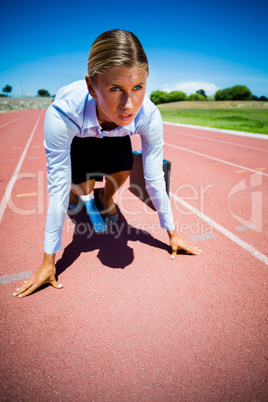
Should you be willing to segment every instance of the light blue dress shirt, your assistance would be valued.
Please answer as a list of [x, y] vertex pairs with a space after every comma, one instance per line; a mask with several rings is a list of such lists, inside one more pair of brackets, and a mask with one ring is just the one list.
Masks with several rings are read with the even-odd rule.
[[47, 159], [47, 165], [49, 200], [45, 233], [45, 253], [52, 254], [57, 252], [61, 249], [62, 235], [62, 230], [68, 207], [71, 184], [71, 168], [70, 149], [72, 141], [75, 136], [82, 137], [96, 137], [101, 139], [105, 136], [114, 137], [137, 134], [141, 136], [143, 166], [147, 190], [158, 213], [161, 227], [171, 231], [175, 227], [169, 199], [166, 192], [163, 169], [163, 126], [160, 112], [146, 95], [141, 108], [135, 119], [130, 125], [123, 127], [118, 127], [113, 130], [107, 131], [102, 130], [98, 122], [96, 112], [96, 100], [89, 95], [85, 81], [77, 81], [59, 90], [54, 101], [47, 110], [44, 127], [45, 138], [44, 142]]

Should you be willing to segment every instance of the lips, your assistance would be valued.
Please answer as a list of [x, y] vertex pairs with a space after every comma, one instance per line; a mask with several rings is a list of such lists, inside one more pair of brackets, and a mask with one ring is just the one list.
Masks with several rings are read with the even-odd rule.
[[128, 121], [132, 119], [133, 115], [134, 114], [119, 114], [119, 118], [124, 121]]

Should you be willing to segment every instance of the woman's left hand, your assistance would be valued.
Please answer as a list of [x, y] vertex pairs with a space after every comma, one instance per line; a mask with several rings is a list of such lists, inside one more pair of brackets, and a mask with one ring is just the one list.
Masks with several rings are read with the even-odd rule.
[[171, 231], [167, 231], [168, 233], [169, 238], [172, 251], [171, 255], [171, 259], [175, 259], [178, 250], [183, 250], [191, 254], [198, 255], [200, 254], [201, 250], [200, 250], [196, 247], [190, 245], [185, 242], [177, 233], [175, 229]]

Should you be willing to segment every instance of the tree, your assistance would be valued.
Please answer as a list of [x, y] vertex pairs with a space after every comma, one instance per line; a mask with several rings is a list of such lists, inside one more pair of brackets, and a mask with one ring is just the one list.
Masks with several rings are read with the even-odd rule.
[[188, 100], [191, 101], [205, 101], [206, 99], [204, 95], [200, 95], [199, 93], [197, 93], [189, 95]]
[[266, 101], [264, 102], [268, 101], [268, 98], [264, 96], [260, 96], [259, 100], [262, 101]]
[[185, 101], [187, 98], [187, 97], [186, 93], [185, 93], [181, 91], [173, 91], [168, 94], [169, 102], [181, 101]]
[[157, 91], [153, 91], [150, 95], [150, 98], [153, 103], [158, 104], [169, 102], [169, 96], [167, 92], [166, 91], [162, 91], [158, 90]]
[[249, 100], [252, 98], [252, 94], [250, 90], [245, 86], [239, 85], [237, 85], [232, 87], [221, 90], [218, 90], [215, 95], [215, 100]]
[[204, 90], [203, 89], [199, 89], [201, 90], [196, 91], [196, 93], [201, 95], [205, 97], [206, 99], [207, 97], [207, 96]]
[[7, 93], [11, 93], [12, 89], [13, 88], [9, 85], [6, 85], [2, 90], [3, 92], [9, 94]]
[[42, 89], [38, 90], [38, 96], [45, 97], [50, 97], [50, 93], [46, 90], [45, 89]]

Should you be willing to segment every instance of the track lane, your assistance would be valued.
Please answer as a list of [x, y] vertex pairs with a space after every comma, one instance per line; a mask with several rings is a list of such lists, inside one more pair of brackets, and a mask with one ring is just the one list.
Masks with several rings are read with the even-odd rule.
[[[57, 400], [60, 394], [62, 399], [127, 400], [205, 399], [216, 400], [220, 398], [231, 400], [264, 399], [267, 394], [265, 379], [267, 372], [267, 362], [264, 358], [267, 329], [266, 313], [267, 277], [264, 264], [236, 245], [219, 232], [216, 237], [196, 244], [204, 250], [200, 256], [178, 255], [176, 260], [171, 262], [167, 249], [160, 248], [167, 243], [166, 233], [160, 228], [153, 230], [153, 225], [158, 222], [157, 215], [148, 211], [138, 199], [129, 193], [126, 185], [117, 196], [116, 201], [129, 225], [122, 235], [117, 237], [73, 236], [74, 225], [67, 216], [63, 232], [63, 251], [57, 254], [58, 268], [64, 269], [59, 276], [65, 287], [61, 292], [49, 287], [23, 300], [11, 297], [17, 283], [0, 284], [0, 292], [2, 304], [2, 331], [4, 335], [1, 345], [3, 356], [1, 363], [2, 383], [2, 395], [10, 400], [32, 399], [34, 395], [40, 400]], [[165, 147], [164, 156], [172, 161], [172, 192], [183, 183], [196, 187], [198, 198], [190, 187], [182, 188], [179, 194], [194, 198], [186, 200], [210, 216], [215, 212], [228, 226], [232, 218], [229, 213], [225, 216], [228, 191], [243, 177], [249, 178], [251, 172], [235, 174], [233, 168], [215, 161], [204, 160], [195, 155]], [[4, 275], [35, 271], [40, 261], [46, 213], [44, 205], [44, 213], [28, 215], [17, 214], [7, 207], [1, 225], [1, 243], [4, 256], [1, 261], [1, 271]], [[16, 206], [25, 209], [39, 208], [37, 196], [16, 198], [17, 194], [36, 192], [38, 172], [46, 174], [41, 120], [21, 168], [21, 173], [32, 174], [37, 177], [17, 181], [12, 193]], [[186, 225], [186, 237], [191, 233], [190, 225], [199, 223], [195, 215], [183, 215], [172, 200], [176, 218]], [[205, 191], [203, 206], [200, 186], [214, 185]], [[151, 234], [155, 241], [147, 234], [143, 234], [142, 230]], [[239, 196], [239, 206], [244, 198]], [[141, 230], [137, 235], [135, 226]]]
[[26, 110], [25, 113], [19, 112], [15, 112], [21, 116], [23, 113], [22, 119], [16, 121], [0, 130], [0, 197], [1, 200], [3, 196], [9, 181], [11, 178], [16, 167], [18, 163], [24, 148], [27, 142], [32, 129], [34, 126], [39, 115], [40, 115], [41, 111], [39, 110], [30, 111]]
[[[266, 209], [260, 207], [256, 202], [262, 202], [264, 207], [268, 203], [267, 185], [267, 177], [263, 175], [260, 171], [242, 171], [234, 166], [222, 163], [213, 158], [205, 158], [201, 155], [197, 155], [200, 149], [200, 143], [193, 142], [190, 137], [187, 144], [184, 138], [184, 145], [189, 148], [181, 149], [174, 144], [170, 148], [167, 143], [170, 139], [169, 132], [165, 132], [165, 150], [164, 154], [166, 158], [172, 161], [172, 192], [181, 197], [186, 199], [191, 197], [190, 204], [236, 235], [256, 248], [260, 247], [262, 253], [267, 254], [267, 226], [268, 218]], [[257, 232], [254, 230], [245, 230], [240, 232], [236, 229], [251, 223], [252, 218], [257, 220], [256, 224], [261, 232]], [[252, 165], [258, 163], [259, 158], [257, 150], [250, 150], [250, 157], [257, 162], [249, 161]], [[225, 148], [227, 162], [234, 156], [238, 159], [240, 155], [233, 155], [233, 148], [229, 147], [230, 152], [228, 153], [228, 145]], [[182, 208], [175, 205], [175, 212], [178, 219], [184, 211]], [[218, 151], [216, 142], [212, 150], [212, 143], [210, 143], [210, 154], [214, 155]], [[173, 134], [172, 140], [178, 143], [181, 137]], [[255, 203], [256, 209], [260, 213], [254, 213], [251, 203], [253, 199]], [[254, 187], [251, 187], [250, 179], [254, 181]], [[233, 194], [231, 193], [240, 187], [240, 190]], [[257, 195], [258, 200], [251, 198]], [[201, 145], [205, 147], [206, 143]], [[241, 136], [239, 140], [241, 144]], [[203, 189], [207, 189], [206, 193]]]
[[172, 144], [165, 142], [165, 145], [176, 148], [183, 151], [192, 153], [199, 156], [210, 159], [211, 160], [225, 164], [233, 166], [238, 169], [243, 169], [247, 171], [259, 174], [261, 174], [264, 176], [268, 177], [268, 174], [261, 171], [261, 170], [265, 170], [267, 169], [266, 167], [258, 168], [253, 169], [245, 166], [240, 165], [236, 163], [231, 162], [227, 160], [221, 159], [217, 157], [199, 152], [191, 149], [182, 147]]
[[216, 138], [214, 137], [204, 136], [196, 134], [185, 133], [179, 130], [174, 130], [165, 128], [165, 132], [177, 134], [175, 135], [181, 135], [190, 138], [194, 138], [196, 139], [210, 141], [221, 144], [226, 144], [230, 146], [240, 147], [243, 148], [247, 149], [251, 149], [263, 152], [268, 152], [268, 148], [266, 149], [260, 147], [256, 147], [249, 145], [244, 145], [246, 144], [240, 142], [238, 143], [230, 141]]
[[[245, 166], [248, 169], [254, 170], [257, 168], [264, 168], [263, 173], [268, 176], [268, 172], [267, 153], [265, 152], [254, 149], [241, 147], [235, 147], [227, 141], [223, 143], [218, 143], [214, 141], [204, 139], [204, 135], [200, 138], [193, 138], [180, 135], [180, 130], [177, 134], [174, 129], [171, 132], [169, 129], [165, 131], [165, 142], [170, 143], [176, 146], [190, 150], [187, 152], [197, 152], [204, 155], [207, 157], [215, 158], [231, 164], [238, 165], [242, 170]], [[266, 151], [268, 150], [268, 142], [264, 140], [262, 149]], [[250, 139], [252, 147], [255, 143], [256, 139]], [[241, 136], [240, 139], [239, 146], [241, 143]]]
[[164, 127], [172, 130], [174, 128], [178, 129], [182, 133], [186, 134], [202, 136], [209, 137], [217, 139], [221, 139], [237, 143], [241, 143], [241, 138], [243, 143], [243, 144], [250, 145], [252, 144], [252, 139], [254, 142], [262, 147], [264, 142], [268, 141], [268, 134], [262, 134], [246, 133], [244, 136], [244, 133], [239, 131], [232, 131], [227, 133], [222, 130], [213, 128], [201, 127], [193, 126], [195, 127], [189, 126], [191, 125], [185, 126], [178, 125], [175, 123], [170, 123], [164, 122]]
[[21, 168], [33, 137], [35, 133], [40, 120], [43, 113], [41, 110], [37, 119], [26, 144], [14, 171], [8, 183], [4, 194], [0, 204], [0, 223], [2, 219], [6, 208], [8, 204], [13, 188], [15, 184]]
[[[18, 117], [18, 113], [16, 112], [11, 113], [11, 116], [8, 116], [7, 117], [8, 113], [0, 114], [0, 129], [1, 129], [22, 119], [31, 114], [30, 112], [28, 113], [24, 111], [21, 111], [21, 116]], [[14, 115], [15, 118], [11, 120], [10, 117], [11, 119]]]
[[253, 247], [247, 243], [242, 240], [238, 237], [216, 222], [198, 210], [192, 207], [189, 203], [185, 202], [182, 198], [177, 197], [175, 194], [171, 193], [171, 197], [175, 199], [174, 200], [182, 205], [187, 209], [192, 212], [196, 215], [201, 219], [206, 222], [210, 225], [212, 229], [215, 229], [221, 233], [225, 236], [230, 240], [248, 252], [254, 257], [268, 266], [268, 257], [261, 253]]
[[[2, 198], [5, 208], [1, 223], [1, 232], [0, 240], [4, 251], [1, 261], [1, 275], [17, 275], [24, 274], [29, 276], [29, 272], [33, 272], [37, 270], [41, 260], [43, 251], [43, 241], [47, 207], [46, 170], [45, 154], [43, 144], [44, 133], [43, 128], [45, 110], [36, 110], [31, 112], [28, 121], [28, 126], [20, 126], [20, 122], [14, 125], [13, 140], [11, 144], [7, 143], [5, 151], [8, 155], [11, 152], [16, 152], [18, 156], [12, 167], [12, 171], [9, 171], [5, 181], [4, 191], [9, 198], [4, 196]], [[15, 173], [19, 173], [16, 180], [12, 181], [12, 177], [16, 178]], [[13, 150], [14, 146], [21, 145], [19, 149]], [[8, 198], [8, 202], [6, 207], [6, 200]]]
[[[249, 200], [245, 200], [245, 194], [248, 199], [251, 194], [241, 192], [231, 199], [231, 205], [227, 206], [228, 200], [228, 194], [232, 188], [236, 185], [239, 180], [249, 179], [247, 171], [247, 178], [243, 172], [244, 179], [238, 174], [229, 169], [220, 170], [218, 165], [219, 161], [211, 159], [207, 161], [205, 166], [200, 155], [200, 161], [194, 153], [190, 158], [184, 157], [182, 149], [179, 150], [180, 155], [179, 159], [177, 145], [171, 144], [175, 148], [175, 152], [167, 149], [168, 145], [166, 141], [165, 150], [165, 156], [172, 161], [172, 190], [175, 196], [192, 198], [196, 195], [197, 199], [190, 201], [193, 206], [200, 209], [209, 217], [233, 233], [240, 236], [243, 241], [247, 242], [252, 242], [252, 246], [257, 248], [260, 243], [260, 251], [265, 253], [266, 249], [265, 242], [268, 240], [266, 235], [262, 235], [254, 230], [249, 230], [238, 233], [235, 228], [241, 226], [243, 222], [238, 222], [234, 217], [237, 213], [241, 205], [248, 204], [243, 207], [242, 221], [248, 223]], [[36, 210], [45, 210], [47, 206], [47, 200], [45, 203], [40, 197], [38, 199], [36, 186], [30, 186], [25, 193], [23, 189], [23, 180], [20, 180], [17, 187], [22, 189], [17, 191], [17, 195], [22, 196], [20, 200], [15, 200], [18, 205], [25, 205], [29, 203], [29, 210], [34, 197], [36, 202], [39, 200], [41, 207], [34, 206]], [[35, 165], [35, 150], [32, 156], [27, 156], [30, 158], [27, 173]], [[175, 204], [175, 216], [182, 221], [182, 208]], [[264, 197], [263, 201], [267, 201], [267, 191], [263, 188]], [[267, 222], [267, 213], [263, 217], [262, 225]], [[227, 209], [231, 206], [235, 212], [233, 214]], [[165, 131], [165, 142], [170, 133]], [[253, 153], [255, 158], [256, 148], [249, 151]], [[218, 187], [219, 177], [222, 185]], [[173, 133], [175, 137], [178, 141], [177, 133]], [[188, 146], [192, 146], [191, 137]], [[43, 172], [42, 180], [44, 181], [45, 172]], [[193, 237], [190, 232], [185, 235]], [[265, 180], [264, 174], [261, 181]], [[37, 144], [37, 148], [43, 146]], [[239, 140], [241, 146], [241, 138], [240, 136]], [[183, 171], [183, 182], [181, 181], [182, 176]], [[201, 140], [204, 141], [204, 134]], [[43, 163], [45, 162], [43, 153]], [[203, 170], [203, 175], [199, 175]], [[177, 175], [173, 173], [181, 172]], [[202, 180], [205, 176], [207, 180]], [[201, 201], [201, 196], [205, 197]], [[215, 209], [215, 205], [220, 207]], [[200, 183], [200, 177], [203, 178]], [[210, 166], [214, 166], [212, 170]], [[198, 236], [198, 233], [193, 234]]]

